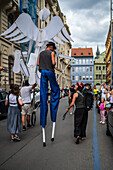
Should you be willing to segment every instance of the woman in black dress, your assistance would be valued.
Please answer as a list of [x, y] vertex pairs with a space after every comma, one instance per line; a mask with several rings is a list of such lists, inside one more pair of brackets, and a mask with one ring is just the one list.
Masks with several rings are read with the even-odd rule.
[[82, 82], [77, 82], [77, 84], [75, 86], [76, 93], [74, 93], [72, 102], [67, 110], [69, 110], [75, 103], [76, 109], [74, 113], [74, 136], [76, 139], [75, 143], [78, 144], [79, 144], [79, 139], [83, 137], [84, 137], [85, 132], [83, 131], [85, 130], [84, 127], [84, 122], [85, 108], [85, 104], [84, 97], [82, 93], [82, 90], [84, 86]]

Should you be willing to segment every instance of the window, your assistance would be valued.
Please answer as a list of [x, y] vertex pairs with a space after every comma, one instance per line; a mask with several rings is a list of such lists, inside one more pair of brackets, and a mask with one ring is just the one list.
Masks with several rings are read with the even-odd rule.
[[85, 76], [83, 76], [83, 80], [85, 80]]
[[10, 86], [12, 84], [14, 84], [14, 74], [12, 69], [14, 64], [14, 60], [12, 56], [9, 56], [9, 82]]
[[85, 59], [83, 59], [83, 64], [85, 64]]
[[85, 67], [83, 67], [83, 72], [85, 72]]
[[79, 72], [83, 71], [82, 70], [81, 66], [80, 68], [79, 66]]
[[[74, 67], [72, 67], [72, 72], [74, 72]], [[58, 58], [58, 57], [57, 56], [57, 58]]]
[[90, 77], [86, 76], [86, 80], [89, 80], [89, 78]]
[[75, 76], [72, 76], [72, 80], [75, 80]]
[[96, 66], [96, 70], [98, 70], [98, 66]]
[[12, 14], [10, 13], [8, 16], [8, 28], [13, 24], [14, 20], [14, 18]]
[[76, 72], [78, 72], [78, 67], [76, 67]]
[[103, 79], [106, 79], [106, 75], [103, 75]]
[[76, 53], [73, 54], [76, 55]]
[[99, 79], [101, 79], [101, 75], [99, 75]]
[[99, 70], [101, 70], [101, 66], [99, 66]]
[[90, 72], [92, 72], [92, 67], [90, 67]]
[[99, 79], [99, 75], [96, 75], [96, 79]]
[[76, 59], [76, 64], [78, 64], [78, 59]]
[[91, 55], [90, 51], [88, 54], [89, 55]]
[[78, 76], [76, 76], [76, 81], [78, 81]]
[[83, 79], [81, 78], [83, 77], [79, 76], [79, 80]]
[[92, 76], [90, 76], [90, 80], [92, 80]]
[[86, 58], [86, 64], [90, 63], [89, 62], [88, 58], [87, 60]]
[[80, 54], [83, 55], [83, 53]]
[[103, 70], [107, 69], [105, 68], [107, 67], [103, 66]]
[[80, 58], [79, 60], [79, 64], [81, 64], [82, 63]]
[[89, 67], [86, 67], [86, 72], [90, 71], [89, 70]]
[[92, 64], [92, 59], [90, 59], [90, 63]]

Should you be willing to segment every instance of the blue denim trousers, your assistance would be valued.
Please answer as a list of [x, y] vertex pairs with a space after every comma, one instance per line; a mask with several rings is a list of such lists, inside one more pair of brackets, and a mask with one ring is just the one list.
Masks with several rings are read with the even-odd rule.
[[41, 70], [41, 74], [40, 89], [40, 125], [44, 128], [46, 125], [47, 120], [48, 106], [47, 102], [48, 98], [48, 81], [50, 82], [51, 92], [50, 109], [51, 116], [51, 120], [52, 122], [56, 122], [57, 113], [59, 102], [60, 93], [60, 89], [58, 85], [56, 80], [55, 73], [53, 71], [47, 70]]

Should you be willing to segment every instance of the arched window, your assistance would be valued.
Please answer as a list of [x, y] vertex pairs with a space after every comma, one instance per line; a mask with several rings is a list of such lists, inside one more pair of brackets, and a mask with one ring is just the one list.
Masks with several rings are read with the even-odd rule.
[[14, 74], [12, 69], [14, 64], [14, 60], [12, 56], [9, 56], [9, 85], [14, 84]]

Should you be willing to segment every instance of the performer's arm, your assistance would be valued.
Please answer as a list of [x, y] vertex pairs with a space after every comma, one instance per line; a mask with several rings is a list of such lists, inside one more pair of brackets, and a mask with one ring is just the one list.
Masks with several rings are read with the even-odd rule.
[[72, 102], [67, 110], [67, 111], [74, 105], [75, 101], [78, 96], [78, 93], [74, 93]]
[[37, 62], [37, 66], [39, 66], [39, 60], [40, 56], [39, 54]]
[[55, 53], [53, 51], [51, 54], [52, 64], [54, 67], [56, 63], [55, 62]]

